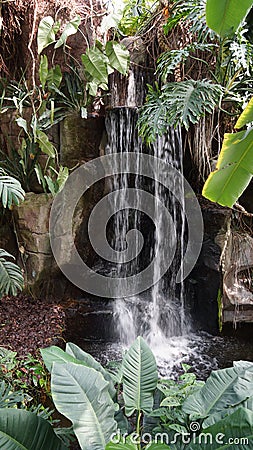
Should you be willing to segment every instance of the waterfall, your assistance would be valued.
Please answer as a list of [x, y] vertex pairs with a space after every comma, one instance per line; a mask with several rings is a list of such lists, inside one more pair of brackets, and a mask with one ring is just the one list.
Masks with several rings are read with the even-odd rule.
[[[184, 195], [182, 177], [175, 177], [173, 181], [175, 193], [177, 190], [177, 198], [161, 184], [155, 181], [156, 173], [159, 169], [155, 164], [152, 168], [154, 175], [152, 180], [139, 175], [127, 173], [129, 168], [125, 166], [121, 173], [112, 177], [110, 189], [117, 194], [113, 199], [117, 207], [118, 211], [111, 220], [109, 233], [111, 246], [116, 250], [119, 259], [111, 268], [111, 276], [125, 278], [139, 272], [154, 258], [153, 280], [160, 278], [162, 246], [172, 246], [172, 238], [170, 232], [164, 233], [159, 218], [159, 203], [162, 202], [169, 210], [176, 230], [177, 244], [175, 256], [170, 268], [160, 281], [144, 292], [132, 297], [120, 298], [120, 281], [115, 293], [114, 308], [115, 325], [117, 329], [120, 340], [123, 345], [129, 346], [138, 335], [142, 335], [153, 349], [164, 347], [170, 337], [186, 335], [189, 331], [189, 320], [185, 311], [184, 288], [183, 283], [176, 284], [176, 278], [184, 253], [185, 226], [184, 213]], [[163, 160], [182, 172], [183, 168], [182, 153], [182, 142], [180, 129], [168, 129], [167, 135], [160, 138], [151, 146], [147, 148], [138, 136], [136, 124], [138, 117], [137, 108], [129, 107], [121, 107], [110, 110], [107, 115], [106, 126], [108, 137], [108, 143], [106, 149], [106, 154], [135, 152], [138, 156], [136, 164], [141, 164], [141, 157], [143, 153], [150, 153], [158, 158]], [[126, 235], [131, 230], [137, 230], [141, 233], [134, 234], [135, 247], [139, 249], [141, 234], [145, 242], [140, 253], [130, 261], [123, 261], [121, 252], [127, 248]], [[141, 210], [141, 190], [145, 190], [152, 194], [153, 208], [157, 220], [156, 227]], [[128, 191], [132, 188], [136, 189], [135, 209], [128, 207]], [[172, 175], [164, 173], [164, 177]]]

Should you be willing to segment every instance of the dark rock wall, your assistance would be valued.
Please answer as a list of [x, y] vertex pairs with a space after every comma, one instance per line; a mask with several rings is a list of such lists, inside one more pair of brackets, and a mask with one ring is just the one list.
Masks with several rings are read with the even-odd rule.
[[202, 249], [196, 265], [186, 281], [186, 292], [187, 302], [191, 312], [194, 323], [196, 327], [211, 333], [215, 334], [219, 331], [218, 316], [218, 298], [219, 290], [222, 290], [221, 254], [223, 249], [226, 237], [228, 226], [230, 222], [231, 210], [219, 206], [200, 198], [200, 202], [202, 210], [204, 225], [204, 239]]

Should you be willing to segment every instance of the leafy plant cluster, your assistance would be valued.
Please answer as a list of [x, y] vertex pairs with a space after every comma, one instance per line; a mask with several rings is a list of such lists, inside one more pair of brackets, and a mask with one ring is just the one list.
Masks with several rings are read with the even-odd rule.
[[[209, 199], [222, 205], [232, 207], [249, 184], [252, 178], [252, 160], [253, 142], [252, 138], [253, 134], [252, 126], [253, 118], [253, 100], [251, 99], [237, 121], [234, 127], [236, 131], [242, 130], [236, 133], [229, 133], [225, 134], [221, 152], [219, 156], [215, 171], [210, 174], [203, 188], [203, 195]], [[249, 0], [240, 5], [235, 16], [235, 4], [231, 1], [224, 13], [223, 20], [217, 19], [214, 13], [214, 8], [216, 5], [214, 0], [209, 1], [207, 11], [207, 18], [210, 25], [214, 28], [216, 32], [223, 36], [229, 33], [231, 29], [235, 31], [247, 14], [248, 10], [253, 7], [253, 2]], [[238, 64], [238, 71], [243, 70], [247, 70], [247, 64], [245, 56], [241, 61], [241, 68]], [[247, 48], [248, 44], [243, 35], [242, 47]], [[250, 63], [252, 68], [252, 46], [251, 48]], [[250, 91], [249, 87], [247, 86], [248, 91]]]
[[[65, 351], [55, 346], [40, 350], [45, 363], [51, 374], [51, 385], [52, 397], [56, 408], [72, 422], [74, 432], [82, 449], [89, 450], [138, 450], [142, 448], [160, 450], [200, 450], [204, 448], [217, 450], [224, 448], [242, 450], [252, 445], [253, 417], [253, 387], [252, 383], [253, 363], [242, 361], [236, 362], [233, 367], [212, 372], [206, 382], [198, 382], [194, 374], [189, 372], [189, 366], [183, 365], [184, 373], [178, 381], [159, 379], [154, 355], [143, 339], [139, 336], [124, 356], [121, 364], [116, 365], [117, 369], [110, 367], [104, 368], [91, 356], [72, 343], [67, 343]], [[62, 449], [68, 448], [67, 443], [63, 444], [51, 424], [35, 414], [19, 409], [8, 408], [5, 412], [7, 420], [3, 420], [0, 407], [0, 444], [4, 443], [10, 445], [15, 439], [16, 445], [13, 449], [23, 448], [31, 450]], [[225, 444], [232, 441], [236, 443]], [[215, 440], [218, 435], [220, 440]]]
[[122, 13], [122, 17], [119, 22], [117, 27], [120, 33], [126, 36], [130, 36], [140, 32], [149, 19], [153, 12], [157, 9], [158, 1], [152, 0], [133, 0], [129, 1], [125, 1], [125, 6]]
[[[59, 427], [59, 420], [53, 419], [54, 411], [44, 404], [51, 404], [50, 379], [49, 374], [40, 358], [35, 357], [29, 354], [23, 359], [18, 357], [16, 352], [0, 347], [0, 419], [1, 423], [5, 423], [7, 430], [10, 425], [7, 421], [22, 418], [19, 423], [21, 427], [30, 416], [31, 420], [30, 425], [39, 422], [49, 436], [54, 440], [55, 435], [58, 436], [63, 445], [68, 444], [73, 440], [72, 429]], [[0, 440], [2, 447], [8, 449], [10, 445], [17, 445], [11, 448], [20, 448], [19, 444], [13, 439], [8, 440], [0, 431]], [[44, 439], [37, 436], [40, 443]], [[29, 436], [27, 431], [26, 439]], [[27, 447], [31, 450], [34, 447]], [[15, 426], [19, 424], [15, 422]]]
[[[222, 110], [225, 103], [233, 115], [239, 112], [252, 95], [252, 64], [253, 48], [251, 43], [245, 37], [247, 30], [243, 25], [236, 32], [220, 37], [207, 26], [205, 14], [206, 6], [206, 0], [199, 1], [191, 0], [176, 2], [164, 28], [166, 33], [176, 31], [178, 25], [181, 24], [181, 30], [186, 29], [188, 34], [185, 44], [176, 49], [171, 49], [158, 56], [156, 73], [158, 82], [155, 88], [150, 87], [146, 103], [142, 109], [139, 124], [140, 135], [149, 142], [155, 141], [156, 137], [164, 133], [164, 124], [175, 127], [180, 124], [188, 129], [191, 123], [196, 124], [202, 117], [218, 108]], [[205, 71], [206, 79], [192, 80], [193, 75], [202, 76], [198, 71], [197, 64], [200, 64], [201, 72]], [[171, 77], [180, 69], [181, 80], [171, 81]]]
[[[0, 249], [0, 300], [4, 294], [17, 295], [18, 291], [22, 290], [24, 283], [23, 274], [20, 268], [12, 260], [15, 258], [10, 253], [3, 249]], [[14, 205], [18, 205], [24, 198], [25, 193], [24, 192], [19, 181], [14, 178], [10, 176], [2, 169], [0, 169], [0, 199], [3, 209], [7, 208], [11, 209]]]
[[69, 114], [75, 111], [85, 120], [88, 115], [88, 110], [92, 104], [102, 102], [103, 92], [108, 91], [108, 77], [115, 69], [124, 75], [128, 72], [129, 56], [128, 51], [116, 41], [109, 41], [104, 45], [98, 41], [81, 56], [82, 63], [75, 67], [73, 58], [68, 71], [63, 73], [59, 65], [54, 63], [54, 54], [50, 62], [46, 55], [41, 53], [49, 46], [54, 46], [54, 52], [61, 47], [65, 49], [67, 38], [77, 32], [81, 21], [79, 16], [74, 17], [71, 21], [66, 24], [59, 38], [57, 38], [61, 24], [50, 16], [42, 18], [38, 28], [37, 43], [38, 55], [40, 55], [38, 77], [41, 85], [29, 87], [26, 82], [15, 83], [17, 82], [6, 83], [2, 80], [1, 112], [3, 113], [10, 109], [16, 110], [19, 116], [16, 120], [17, 124], [21, 129], [23, 136], [21, 145], [17, 152], [14, 148], [9, 157], [2, 153], [2, 167], [11, 175], [16, 177], [22, 184], [23, 188], [27, 191], [31, 190], [35, 174], [44, 191], [50, 192], [54, 195], [61, 190], [68, 176], [69, 170], [61, 165], [58, 159], [57, 151], [53, 144], [49, 141], [47, 133], [54, 125], [62, 120]]

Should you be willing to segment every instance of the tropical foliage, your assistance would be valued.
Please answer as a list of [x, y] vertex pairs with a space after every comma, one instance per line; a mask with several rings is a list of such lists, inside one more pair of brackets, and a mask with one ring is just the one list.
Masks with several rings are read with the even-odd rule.
[[[12, 255], [3, 249], [0, 249], [0, 299], [4, 294], [17, 295], [18, 291], [22, 290], [24, 282], [23, 275], [21, 269], [13, 262], [11, 260], [15, 259]], [[0, 198], [3, 208], [11, 208], [15, 205], [18, 205], [20, 201], [24, 199], [24, 192], [18, 180], [8, 175], [0, 168]]]
[[[156, 364], [153, 354], [143, 339], [139, 336], [124, 357], [121, 365], [114, 371], [105, 369], [89, 355], [74, 344], [68, 343], [65, 352], [57, 347], [50, 347], [41, 351], [45, 363], [51, 372], [51, 386], [53, 399], [57, 409], [72, 421], [75, 433], [82, 449], [93, 450], [130, 449], [178, 450], [203, 449], [203, 438], [206, 448], [212, 448], [213, 443], [217, 442], [216, 449], [221, 449], [231, 436], [237, 438], [237, 448], [232, 444], [228, 448], [244, 449], [244, 442], [251, 446], [253, 431], [253, 387], [252, 383], [253, 363], [241, 361], [234, 363], [233, 367], [212, 372], [206, 383], [197, 381], [195, 375], [189, 372], [190, 366], [183, 365], [184, 374], [176, 381], [163, 379], [158, 380]], [[218, 433], [223, 433], [219, 442], [214, 440]]]
[[46, 400], [50, 400], [49, 379], [49, 375], [41, 361], [32, 355], [28, 355], [24, 358], [18, 357], [16, 352], [0, 347], [0, 445], [2, 448], [20, 450], [20, 448], [30, 450], [34, 448], [41, 449], [53, 448], [64, 449], [69, 448], [70, 441], [73, 440], [72, 429], [60, 428], [57, 426], [59, 421], [52, 418], [53, 411], [41, 404]]
[[[53, 46], [56, 51], [62, 46], [64, 52], [68, 37], [78, 32], [81, 20], [79, 16], [75, 17], [66, 24], [58, 38], [61, 23], [50, 16], [46, 16], [39, 22], [37, 37], [37, 51], [40, 59], [38, 74], [40, 85], [29, 86], [27, 82], [22, 80], [18, 83], [1, 80], [1, 97], [0, 106], [2, 114], [9, 109], [16, 109], [18, 116], [16, 122], [23, 132], [20, 149], [14, 149], [9, 156], [2, 154], [2, 165], [7, 173], [18, 179], [26, 191], [32, 190], [34, 185], [34, 174], [45, 192], [49, 192], [55, 195], [62, 189], [69, 173], [68, 168], [61, 165], [58, 160], [57, 150], [48, 138], [48, 130], [73, 112], [78, 113], [85, 120], [88, 115], [88, 110], [92, 110], [93, 102], [103, 103], [103, 92], [108, 91], [108, 76], [116, 70], [126, 76], [129, 63], [129, 54], [125, 47], [115, 40], [108, 41], [105, 45], [97, 40], [93, 46], [88, 46], [85, 53], [81, 55], [82, 63], [77, 64], [71, 57], [68, 71], [62, 73], [61, 67], [42, 53], [48, 46]], [[47, 161], [41, 165], [41, 156], [47, 156]], [[27, 106], [31, 113], [27, 115]]]
[[241, 22], [246, 16], [253, 4], [252, 0], [245, 0], [239, 3], [235, 0], [230, 0], [226, 2], [219, 2], [219, 0], [207, 0], [206, 9], [206, 13], [207, 25], [212, 29], [218, 34], [223, 37], [227, 35], [232, 35], [236, 30], [239, 26]]
[[[139, 336], [125, 355], [121, 364], [110, 364], [106, 369], [92, 357], [73, 343], [67, 343], [65, 351], [55, 346], [41, 350], [42, 357], [51, 373], [51, 383], [52, 397], [57, 409], [72, 422], [74, 432], [82, 449], [91, 450], [151, 449], [156, 450], [202, 450], [204, 444], [207, 449], [222, 449], [226, 442], [231, 442], [227, 448], [243, 450], [253, 444], [253, 385], [252, 381], [253, 363], [245, 361], [234, 362], [233, 367], [212, 372], [206, 382], [198, 381], [188, 365], [182, 364], [183, 373], [177, 382], [171, 379], [158, 379], [157, 369], [154, 356], [144, 340]], [[57, 428], [51, 418], [52, 411], [38, 407], [31, 407], [32, 397], [23, 390], [21, 376], [15, 367], [30, 368], [32, 376], [36, 376], [34, 368], [47, 378], [40, 362], [30, 358], [17, 366], [16, 353], [0, 348], [0, 380], [0, 441], [4, 448], [17, 449], [62, 449], [69, 448], [69, 430]], [[46, 384], [40, 384], [43, 389]]]
[[168, 126], [174, 126], [183, 125], [187, 130], [191, 123], [194, 124], [207, 113], [211, 113], [214, 107], [219, 103], [223, 90], [220, 85], [214, 84], [207, 80], [197, 81], [189, 80], [178, 83], [166, 83], [160, 91], [157, 85], [155, 89], [149, 86], [149, 92], [147, 96], [147, 102], [142, 109], [139, 121], [139, 132], [141, 136], [145, 138], [148, 143], [153, 142], [157, 136], [166, 133]]
[[[253, 119], [253, 100], [252, 98], [239, 118], [235, 126], [236, 130], [241, 129], [247, 126], [247, 129], [233, 134], [225, 134], [222, 149], [217, 162], [216, 170], [210, 174], [205, 184], [203, 191], [203, 195], [209, 199], [222, 205], [232, 207], [236, 202], [251, 181], [253, 173], [252, 161], [253, 159], [253, 128], [249, 126]], [[207, 22], [221, 35], [229, 33], [237, 28], [240, 22], [245, 16], [249, 8], [253, 5], [252, 1], [247, 1], [239, 6], [236, 2], [230, 1], [228, 7], [221, 12], [221, 15], [216, 15], [216, 10], [217, 2], [211, 0], [207, 4]], [[231, 12], [236, 8], [237, 14], [235, 15]]]
[[[242, 110], [243, 105], [248, 102], [252, 93], [252, 65], [253, 49], [252, 45], [247, 39], [245, 34], [247, 29], [242, 27], [236, 31], [230, 27], [230, 22], [226, 22], [229, 15], [226, 11], [225, 3], [220, 6], [220, 21], [223, 17], [224, 34], [222, 38], [208, 27], [205, 20], [206, 0], [198, 2], [191, 0], [185, 1], [181, 0], [175, 3], [163, 31], [168, 34], [168, 50], [162, 53], [157, 60], [157, 82], [155, 88], [149, 88], [146, 103], [140, 112], [139, 128], [141, 136], [149, 143], [156, 140], [157, 135], [162, 135], [166, 130], [166, 126], [174, 126], [181, 125], [188, 129], [190, 125], [198, 123], [200, 119], [219, 110], [234, 115]], [[177, 35], [178, 43], [176, 48], [169, 48], [169, 42], [173, 37], [173, 33]], [[250, 5], [243, 7], [242, 16], [246, 14]], [[208, 1], [207, 8], [210, 17], [212, 7]], [[237, 7], [230, 2], [228, 8]], [[185, 28], [188, 34], [184, 38]], [[215, 8], [215, 16], [219, 17]], [[208, 17], [212, 24], [212, 18]], [[217, 31], [215, 25], [213, 30]]]
[[[236, 202], [251, 181], [253, 173], [253, 128], [251, 127], [246, 130], [231, 134], [225, 134], [222, 149], [218, 159], [215, 171], [211, 173], [203, 189], [203, 195], [209, 199], [222, 205], [232, 207]], [[241, 128], [246, 124], [252, 122], [252, 108], [253, 100], [252, 100], [239, 118], [235, 128]]]

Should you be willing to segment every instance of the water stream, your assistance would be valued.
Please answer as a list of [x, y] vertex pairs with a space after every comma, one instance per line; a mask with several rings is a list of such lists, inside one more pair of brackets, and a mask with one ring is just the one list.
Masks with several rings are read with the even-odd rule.
[[[159, 168], [154, 164], [153, 169], [153, 179], [147, 179], [141, 176], [130, 174], [130, 168], [125, 167], [121, 174], [112, 177], [110, 188], [115, 192], [113, 210], [118, 210], [111, 223], [111, 245], [116, 250], [118, 257], [116, 265], [111, 268], [111, 276], [122, 278], [138, 273], [154, 258], [154, 267], [152, 276], [154, 281], [153, 285], [150, 289], [134, 297], [120, 298], [120, 283], [118, 284], [114, 302], [114, 317], [120, 342], [125, 346], [129, 346], [138, 335], [142, 335], [156, 354], [162, 358], [171, 348], [171, 338], [182, 336], [186, 337], [190, 330], [190, 318], [185, 309], [184, 284], [176, 284], [176, 275], [184, 254], [185, 223], [183, 207], [184, 203], [184, 196], [182, 179], [176, 176], [173, 182], [173, 192], [177, 192], [180, 202], [162, 185], [155, 181]], [[156, 143], [147, 149], [138, 136], [136, 126], [138, 115], [136, 108], [122, 107], [111, 110], [107, 115], [106, 125], [108, 137], [107, 154], [135, 152], [138, 156], [137, 165], [141, 165], [141, 158], [144, 152], [148, 152], [170, 164], [178, 170], [182, 172], [182, 143], [180, 130], [169, 129], [167, 135], [158, 139]], [[172, 234], [169, 228], [164, 232], [160, 210], [160, 203], [164, 204], [170, 212], [176, 230], [177, 244], [176, 253], [168, 273], [156, 284], [155, 280], [160, 278], [161, 259], [163, 254], [161, 250], [163, 246], [172, 247]], [[140, 232], [144, 241], [144, 247], [140, 253], [128, 263], [123, 260], [121, 252], [127, 247], [126, 238], [127, 234], [131, 229], [140, 231], [133, 235], [135, 240], [134, 246], [137, 250], [140, 246]], [[154, 226], [141, 211], [142, 188], [151, 193], [153, 203], [152, 208], [156, 222]], [[128, 191], [134, 188], [136, 195], [136, 209], [130, 209], [128, 202]], [[185, 343], [186, 339], [180, 338], [180, 344]], [[164, 177], [171, 175], [164, 173]]]
[[[112, 300], [106, 301], [102, 298], [84, 298], [68, 313], [71, 335], [66, 338], [72, 340], [99, 359], [104, 364], [110, 360], [121, 359], [123, 351], [130, 346], [138, 335], [143, 336], [155, 354], [160, 372], [164, 376], [174, 376], [180, 372], [182, 362], [190, 364], [199, 378], [206, 378], [213, 369], [230, 366], [235, 359], [253, 359], [253, 343], [233, 337], [211, 336], [204, 332], [197, 332], [194, 328], [187, 306], [184, 283], [176, 283], [176, 276], [184, 256], [188, 233], [184, 207], [184, 193], [182, 177], [174, 175], [170, 190], [155, 180], [162, 167], [152, 164], [152, 177], [137, 175], [141, 167], [143, 154], [150, 154], [164, 161], [182, 173], [183, 169], [183, 160], [182, 139], [180, 129], [171, 129], [148, 148], [138, 136], [137, 130], [138, 110], [136, 97], [143, 98], [143, 94], [137, 90], [137, 85], [134, 71], [131, 71], [126, 90], [127, 96], [124, 106], [116, 106], [122, 94], [117, 89], [117, 83], [112, 87], [113, 107], [106, 113], [106, 129], [108, 138], [105, 154], [116, 154], [121, 153], [127, 155], [125, 164], [119, 174], [109, 177], [107, 183], [107, 193], [115, 193], [111, 198], [111, 209], [115, 212], [107, 224], [107, 238], [117, 255], [116, 261], [110, 262], [103, 260], [98, 262], [95, 270], [107, 276], [125, 279], [139, 273], [154, 261], [151, 277], [151, 287], [140, 294], [129, 297], [122, 297], [121, 282], [117, 284]], [[164, 248], [173, 248], [173, 234], [170, 227], [165, 228], [160, 213], [160, 204], [164, 205], [169, 211], [176, 234], [176, 246], [173, 261], [164, 276], [160, 277]], [[142, 191], [148, 192], [152, 197], [153, 222], [141, 209]], [[125, 256], [130, 236], [136, 253], [130, 260]], [[130, 152], [136, 155], [136, 174], [131, 173]], [[129, 198], [133, 189], [135, 193], [134, 207]], [[172, 176], [168, 173], [162, 173], [164, 178]], [[114, 173], [118, 173], [115, 165]]]

